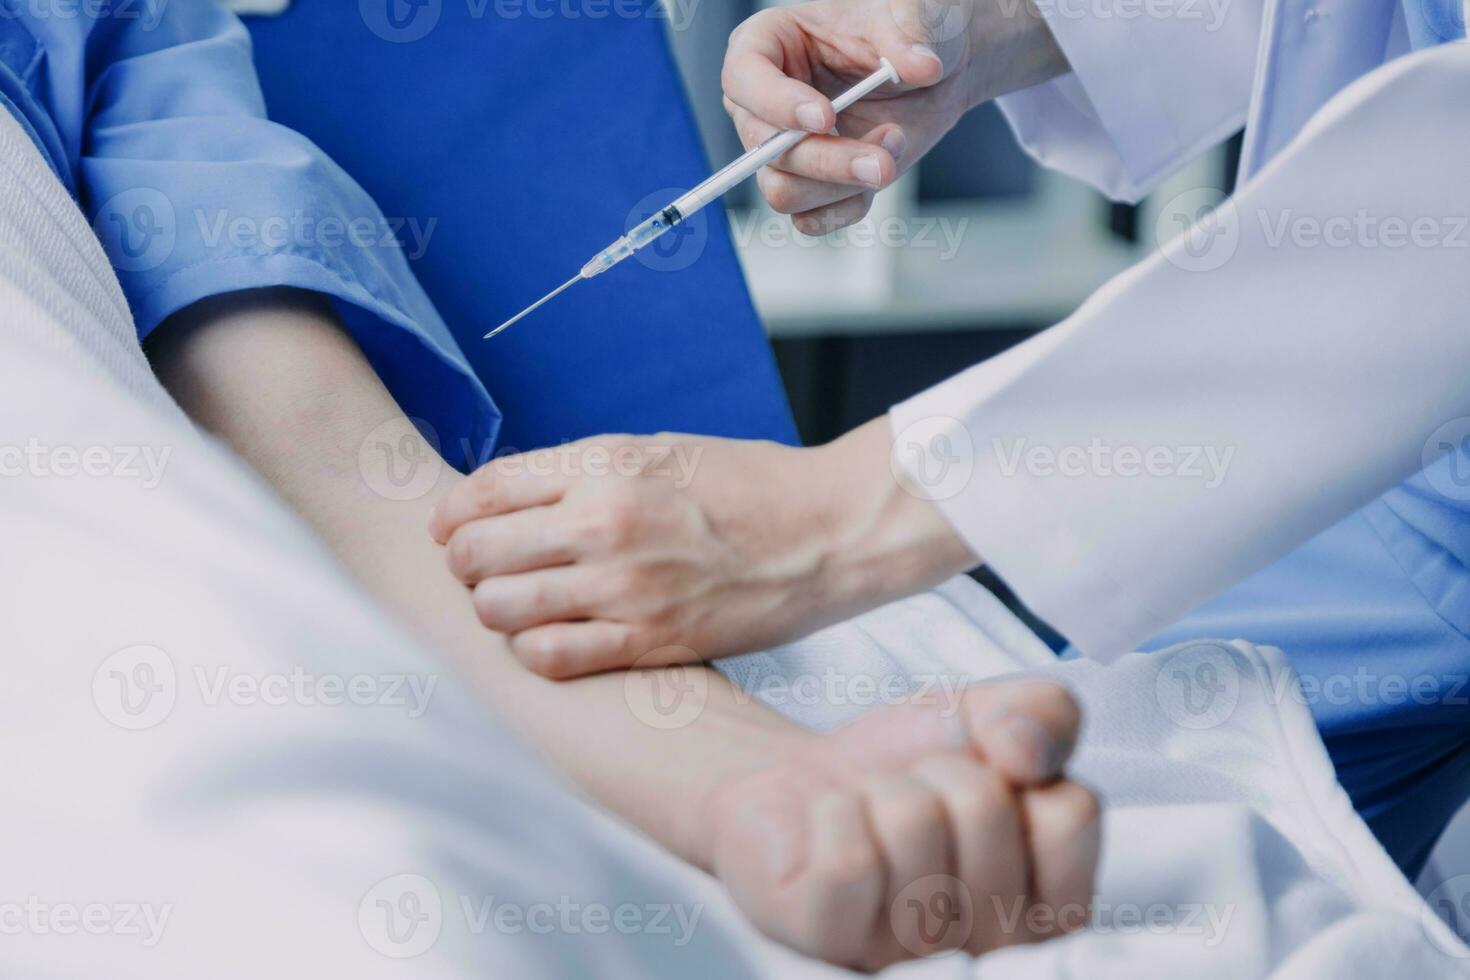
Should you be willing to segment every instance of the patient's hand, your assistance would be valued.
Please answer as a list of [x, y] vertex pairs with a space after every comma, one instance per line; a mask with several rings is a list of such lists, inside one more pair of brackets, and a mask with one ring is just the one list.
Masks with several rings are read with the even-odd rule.
[[[880, 938], [889, 887], [927, 867], [950, 867], [971, 891], [1017, 889], [1046, 902], [1063, 893], [1057, 868], [1076, 869], [1082, 895], [1092, 867], [1091, 799], [1065, 784], [1025, 792], [1019, 805], [995, 792], [992, 770], [1015, 784], [1040, 786], [1056, 777], [1075, 734], [1076, 710], [1057, 689], [1013, 684], [969, 691], [960, 720], [931, 708], [895, 710], [835, 736], [817, 739], [735, 692], [722, 677], [709, 678], [698, 715], [676, 731], [653, 723], [633, 703], [624, 677], [600, 676], [570, 684], [551, 684], [511, 663], [498, 636], [485, 635], [422, 529], [429, 500], [397, 500], [374, 492], [359, 452], [383, 420], [403, 418], [361, 353], [321, 298], [284, 290], [226, 296], [192, 306], [154, 336], [153, 359], [175, 396], [199, 423], [228, 439], [319, 530], [361, 582], [395, 608], [485, 699], [490, 708], [606, 805], [693, 863], [721, 870], [740, 901], [772, 933], [811, 951], [867, 965], [884, 962], [904, 949]], [[905, 816], [914, 792], [907, 779], [933, 778], [954, 797], [944, 811]], [[850, 895], [830, 859], [850, 855], [860, 862], [850, 904], [814, 904]], [[880, 798], [872, 779], [885, 771], [896, 784], [895, 796]], [[995, 799], [980, 800], [969, 817], [961, 795], [985, 791], [987, 778]], [[826, 832], [807, 837], [808, 819], [832, 824], [835, 846], [826, 846]], [[837, 823], [861, 812], [866, 844]], [[1012, 938], [981, 931], [973, 939], [976, 948]], [[1014, 835], [1017, 817], [1030, 823], [1029, 844]], [[862, 942], [832, 933], [840, 915], [854, 919], [841, 925]], [[460, 478], [444, 465], [446, 489]], [[995, 717], [997, 703], [1016, 709]], [[414, 452], [434, 452], [421, 440]], [[515, 539], [517, 520], [504, 529]]]
[[[1058, 687], [1037, 681], [970, 687], [951, 716], [937, 706], [903, 706], [875, 713], [838, 733], [813, 739], [808, 751], [721, 789], [709, 807], [714, 835], [712, 865], [745, 913], [767, 934], [803, 952], [844, 966], [873, 971], [902, 960], [958, 948], [976, 954], [1077, 929], [1088, 922], [1099, 845], [1098, 802], [1085, 788], [1066, 780], [1051, 781], [1076, 735], [1077, 709]], [[1006, 719], [1025, 718], [1017, 730], [1008, 727]]]

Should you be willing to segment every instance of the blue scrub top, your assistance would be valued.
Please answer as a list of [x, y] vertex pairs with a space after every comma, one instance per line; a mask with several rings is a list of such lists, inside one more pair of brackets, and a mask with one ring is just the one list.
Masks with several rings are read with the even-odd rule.
[[409, 268], [399, 241], [405, 229], [387, 221], [367, 193], [308, 139], [268, 120], [252, 61], [251, 39], [237, 18], [209, 2], [107, 0], [63, 6], [0, 0], [0, 103], [21, 121], [54, 171], [92, 219], [131, 306], [141, 339], [170, 315], [206, 297], [247, 289], [283, 285], [313, 290], [334, 298], [341, 317], [400, 404], [451, 456], [462, 446], [495, 444], [501, 415]]

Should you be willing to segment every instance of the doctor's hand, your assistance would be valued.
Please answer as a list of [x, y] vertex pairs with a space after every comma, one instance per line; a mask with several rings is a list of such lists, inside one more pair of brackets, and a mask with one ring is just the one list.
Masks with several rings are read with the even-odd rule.
[[[747, 149], [782, 129], [799, 129], [816, 133], [758, 175], [760, 189], [775, 211], [790, 214], [801, 232], [821, 236], [864, 218], [876, 191], [886, 187], [934, 146], [968, 110], [993, 98], [1047, 80], [1068, 70], [1066, 60], [1033, 4], [991, 0], [816, 0], [764, 10], [744, 22], [731, 36], [723, 73], [725, 105]], [[901, 76], [902, 85], [885, 87], [837, 117], [828, 98], [877, 70], [880, 57], [887, 57]]]
[[827, 446], [810, 449], [693, 436], [603, 437], [489, 463], [443, 496], [430, 523], [430, 534], [445, 545], [451, 571], [472, 590], [472, 602], [483, 625], [509, 635], [512, 652], [528, 667], [550, 678], [566, 678], [605, 670], [707, 660], [770, 647], [937, 583], [978, 562], [931, 503], [901, 487], [891, 474], [888, 422], [882, 417]]

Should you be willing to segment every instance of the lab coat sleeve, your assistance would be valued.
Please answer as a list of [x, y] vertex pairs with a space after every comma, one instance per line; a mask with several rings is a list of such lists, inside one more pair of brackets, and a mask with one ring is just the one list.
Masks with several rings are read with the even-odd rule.
[[[157, 21], [98, 16], [85, 39], [85, 62], [74, 65], [85, 100], [77, 173], [81, 197], [122, 283], [142, 337], [170, 315], [206, 297], [257, 287], [288, 285], [328, 294], [389, 390], [455, 463], [464, 464], [493, 444], [500, 415], [414, 276], [405, 257], [405, 247], [426, 248], [433, 225], [430, 216], [388, 221], [363, 189], [305, 137], [269, 121], [252, 63], [249, 36], [239, 20], [211, 3], [174, 3], [150, 8]], [[67, 69], [66, 38], [50, 38], [56, 66]]]
[[[1188, 242], [1181, 239], [1108, 284], [1061, 325], [892, 409], [898, 459], [914, 483], [944, 490], [935, 503], [979, 557], [1085, 654], [1105, 659], [1132, 650], [1195, 607], [1373, 499], [1470, 434], [1470, 207], [1462, 162], [1469, 158], [1470, 44], [1450, 44], [1393, 61], [1334, 97], [1289, 146]], [[899, 451], [927, 438], [950, 463], [973, 464], [968, 480], [935, 481], [921, 454]]]
[[1262, 0], [1051, 0], [1038, 6], [1071, 67], [1070, 74], [998, 99], [998, 104], [1022, 146], [1041, 164], [1089, 183], [1115, 200], [1137, 201], [1176, 169], [1240, 129], [1246, 121], [1262, 24]]

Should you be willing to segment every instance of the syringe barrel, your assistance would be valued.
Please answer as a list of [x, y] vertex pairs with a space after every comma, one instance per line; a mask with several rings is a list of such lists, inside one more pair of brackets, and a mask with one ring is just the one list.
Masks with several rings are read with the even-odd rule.
[[[811, 134], [801, 130], [778, 132], [630, 231], [586, 264], [581, 272], [582, 278], [591, 278], [615, 266], [718, 199], [731, 189], [789, 151]], [[900, 81], [898, 73], [888, 59], [880, 59], [880, 69], [833, 100], [834, 109], [839, 113], [886, 83]]]
[[645, 220], [596, 256], [584, 266], [581, 274], [583, 278], [591, 278], [622, 262], [666, 233], [682, 220], [684, 216], [676, 206], [669, 206]]

